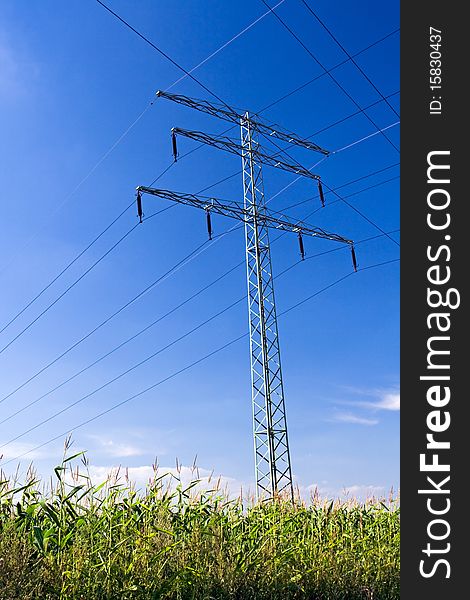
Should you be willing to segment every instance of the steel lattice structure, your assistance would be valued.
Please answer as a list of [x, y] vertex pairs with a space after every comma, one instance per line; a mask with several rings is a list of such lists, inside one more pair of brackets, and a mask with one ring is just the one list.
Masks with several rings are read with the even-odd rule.
[[[180, 95], [172, 94], [162, 91], [157, 91], [157, 97], [161, 97], [219, 118], [232, 123], [238, 126], [243, 118], [243, 111], [239, 112], [232, 110], [225, 106], [221, 106], [202, 100], [198, 100]], [[261, 120], [250, 115], [250, 121], [253, 129], [263, 134], [274, 137], [288, 143], [319, 152], [327, 156], [331, 153], [310, 140], [302, 139], [294, 133], [284, 130], [276, 125], [262, 122]]]
[[292, 471], [289, 447], [280, 351], [269, 237], [269, 229], [273, 228], [297, 233], [302, 259], [304, 255], [303, 235], [331, 240], [350, 246], [355, 270], [356, 259], [352, 240], [300, 221], [293, 221], [284, 215], [268, 210], [264, 194], [262, 163], [287, 171], [294, 172], [318, 181], [320, 196], [323, 204], [323, 195], [320, 178], [297, 163], [293, 165], [265, 153], [260, 147], [258, 135], [270, 135], [308, 149], [327, 154], [329, 153], [312, 142], [300, 138], [296, 135], [262, 123], [247, 112], [241, 115], [227, 107], [222, 108], [208, 102], [161, 92], [157, 95], [240, 125], [241, 137], [240, 144], [228, 138], [214, 137], [204, 133], [172, 128], [173, 156], [177, 160], [176, 133], [239, 155], [242, 160], [244, 204], [141, 186], [137, 187], [137, 202], [138, 214], [142, 222], [142, 194], [148, 194], [206, 210], [209, 238], [212, 234], [211, 213], [227, 216], [242, 221], [245, 227], [251, 369], [251, 378], [256, 484], [257, 497], [261, 499], [272, 498], [280, 494], [287, 494], [293, 499]]
[[[140, 195], [144, 193], [197, 208], [203, 209], [209, 214], [213, 213], [239, 220], [245, 223], [251, 220], [252, 212], [240, 203], [232, 201], [222, 200], [212, 197], [205, 197], [162, 189], [153, 188], [145, 186], [138, 186], [137, 191], [138, 197], [139, 215], [143, 217]], [[262, 221], [268, 227], [300, 234], [352, 245], [352, 241], [342, 236], [308, 224], [300, 220], [292, 221], [286, 216], [281, 213], [270, 211], [265, 207], [262, 213], [258, 213], [258, 221]]]
[[271, 497], [286, 491], [293, 497], [292, 471], [288, 438], [276, 311], [269, 239], [269, 227], [263, 217], [266, 209], [261, 164], [256, 158], [258, 149], [258, 142], [254, 137], [248, 113], [240, 122], [241, 127], [244, 203], [245, 210], [250, 214], [251, 219], [245, 222], [247, 279], [250, 343], [255, 472], [258, 497], [265, 496]]
[[[175, 140], [177, 134], [194, 140], [198, 142], [204, 143], [237, 155], [243, 158], [245, 150], [243, 146], [234, 141], [229, 138], [221, 136], [215, 137], [202, 132], [185, 130], [180, 128], [172, 128], [172, 134]], [[298, 164], [289, 163], [274, 156], [271, 156], [263, 152], [258, 147], [252, 151], [258, 161], [280, 169], [300, 175], [304, 177], [320, 181], [320, 176], [312, 173], [307, 169]], [[251, 131], [256, 131], [253, 127]]]

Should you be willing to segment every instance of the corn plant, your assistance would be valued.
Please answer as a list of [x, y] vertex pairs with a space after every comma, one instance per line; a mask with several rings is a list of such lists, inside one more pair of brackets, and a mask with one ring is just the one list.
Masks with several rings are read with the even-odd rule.
[[43, 600], [145, 599], [192, 600], [240, 599], [390, 600], [399, 598], [399, 509], [397, 501], [360, 503], [322, 502], [315, 496], [308, 502], [280, 498], [258, 504], [252, 500], [231, 499], [219, 489], [201, 491], [198, 479], [186, 486], [170, 482], [171, 475], [156, 475], [145, 491], [138, 491], [127, 481], [108, 480], [96, 486], [91, 482], [84, 454], [65, 457], [54, 470], [52, 485], [43, 486], [31, 470], [24, 484], [0, 476], [0, 599]]

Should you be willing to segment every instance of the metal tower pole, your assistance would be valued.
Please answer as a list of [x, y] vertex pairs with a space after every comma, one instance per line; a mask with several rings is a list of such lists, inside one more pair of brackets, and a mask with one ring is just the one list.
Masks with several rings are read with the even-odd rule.
[[178, 156], [176, 137], [180, 135], [242, 157], [243, 175], [244, 203], [217, 199], [141, 186], [137, 187], [137, 213], [142, 223], [142, 194], [148, 194], [205, 210], [209, 239], [212, 233], [211, 214], [218, 214], [239, 220], [245, 223], [251, 371], [255, 464], [256, 494], [258, 499], [273, 498], [280, 494], [288, 494], [294, 499], [280, 354], [268, 230], [272, 228], [298, 234], [300, 257], [304, 258], [303, 235], [350, 245], [354, 270], [358, 270], [353, 241], [339, 235], [271, 211], [266, 207], [262, 176], [262, 163], [317, 181], [320, 200], [323, 206], [324, 200], [320, 176], [311, 172], [296, 161], [288, 162], [282, 157], [282, 150], [273, 155], [263, 151], [258, 142], [257, 135], [271, 136], [293, 145], [321, 153], [327, 156], [329, 152], [309, 140], [303, 139], [296, 134], [263, 122], [256, 115], [253, 120], [248, 112], [240, 114], [229, 107], [159, 91], [157, 95], [241, 126], [241, 144], [227, 137], [176, 128], [172, 128], [172, 149], [175, 162]]
[[266, 221], [258, 217], [265, 215], [265, 203], [261, 162], [256, 160], [258, 145], [250, 119], [246, 112], [240, 121], [241, 131], [244, 201], [244, 207], [250, 216], [245, 223], [251, 369], [253, 420], [256, 488], [258, 499], [274, 497], [281, 493], [288, 493], [293, 500], [293, 488], [281, 364], [268, 228]]

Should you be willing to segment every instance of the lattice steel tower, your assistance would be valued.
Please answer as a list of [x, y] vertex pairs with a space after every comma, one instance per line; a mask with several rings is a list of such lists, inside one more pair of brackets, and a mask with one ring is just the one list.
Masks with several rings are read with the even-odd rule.
[[159, 91], [156, 95], [221, 118], [241, 127], [241, 144], [230, 138], [176, 128], [172, 128], [172, 148], [175, 162], [178, 155], [176, 141], [177, 134], [241, 156], [242, 161], [244, 204], [141, 186], [137, 187], [137, 202], [138, 214], [142, 222], [142, 193], [149, 194], [205, 210], [210, 239], [212, 235], [211, 212], [240, 220], [245, 226], [251, 369], [256, 488], [258, 499], [269, 498], [286, 493], [293, 499], [293, 486], [281, 363], [269, 238], [269, 228], [297, 233], [299, 239], [300, 253], [304, 259], [303, 235], [323, 238], [351, 246], [354, 269], [356, 264], [353, 242], [339, 235], [271, 211], [267, 208], [263, 186], [262, 163], [309, 178], [317, 182], [321, 201], [324, 206], [322, 185], [319, 177], [295, 161], [285, 161], [282, 150], [274, 155], [267, 154], [259, 145], [258, 135], [273, 137], [284, 142], [328, 155], [328, 152], [309, 140], [305, 140], [292, 133], [262, 122], [248, 113], [240, 114], [229, 107]]
[[286, 490], [293, 496], [293, 486], [281, 364], [268, 226], [258, 215], [264, 215], [266, 210], [261, 163], [255, 159], [258, 143], [250, 121], [248, 112], [240, 122], [241, 128], [244, 203], [244, 207], [251, 218], [245, 222], [248, 301], [250, 336], [250, 346], [255, 472], [258, 495], [265, 494], [272, 496]]

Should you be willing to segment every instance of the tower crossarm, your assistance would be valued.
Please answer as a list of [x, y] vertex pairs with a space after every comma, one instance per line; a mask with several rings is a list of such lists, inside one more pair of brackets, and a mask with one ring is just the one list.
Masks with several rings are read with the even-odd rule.
[[182, 204], [188, 205], [214, 213], [244, 221], [246, 211], [241, 204], [234, 202], [221, 201], [215, 198], [201, 197], [191, 194], [181, 193], [167, 190], [151, 188], [140, 185], [137, 189], [137, 194], [142, 193], [153, 195], [161, 198]]
[[233, 218], [246, 223], [250, 222], [254, 219], [270, 228], [291, 232], [307, 236], [330, 240], [353, 246], [353, 241], [335, 233], [328, 232], [321, 228], [310, 225], [302, 221], [294, 221], [285, 216], [269, 210], [265, 207], [260, 207], [256, 214], [245, 208], [240, 202], [220, 200], [216, 198], [201, 197], [196, 195], [176, 192], [168, 190], [139, 186], [136, 194], [148, 194], [178, 203], [192, 206], [213, 213]]
[[[237, 125], [240, 123], [240, 119], [245, 118], [242, 114], [219, 105], [203, 100], [195, 99], [162, 91], [156, 91], [157, 97], [161, 97], [219, 118]], [[274, 137], [290, 144], [296, 145], [310, 150], [315, 151], [327, 156], [331, 153], [310, 140], [301, 138], [296, 134], [285, 130], [275, 125], [263, 122], [258, 118], [254, 118], [250, 117], [251, 126], [264, 135]]]
[[338, 234], [326, 231], [319, 227], [313, 226], [301, 221], [291, 221], [284, 217], [271, 216], [267, 210], [268, 214], [262, 215], [261, 219], [265, 221], [268, 227], [275, 229], [292, 232], [303, 235], [312, 237], [316, 237], [333, 241], [353, 246], [354, 242]]
[[157, 97], [166, 99], [214, 116], [226, 121], [239, 125], [241, 115], [235, 111], [229, 110], [225, 107], [203, 100], [190, 98], [182, 95], [174, 94], [158, 90], [156, 94]]
[[[191, 131], [179, 128], [172, 128], [173, 135], [180, 135], [231, 153], [243, 157], [244, 150], [241, 144], [227, 137], [222, 136], [216, 137], [210, 135], [203, 132], [195, 131]], [[320, 176], [311, 172], [304, 167], [298, 164], [292, 164], [270, 155], [263, 152], [258, 149], [253, 149], [253, 155], [262, 163], [318, 181], [320, 180]]]

